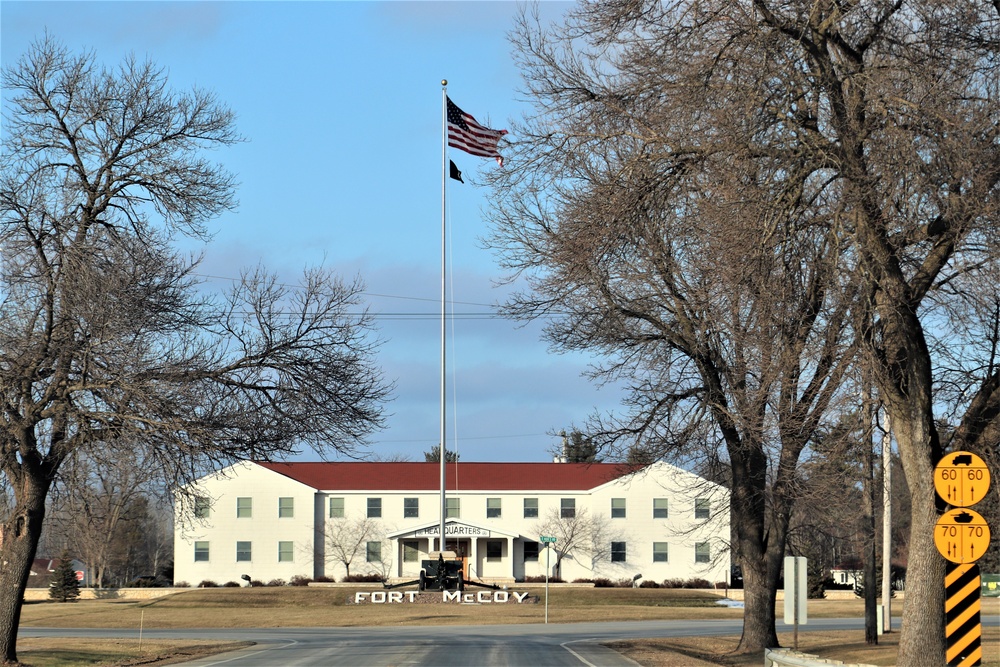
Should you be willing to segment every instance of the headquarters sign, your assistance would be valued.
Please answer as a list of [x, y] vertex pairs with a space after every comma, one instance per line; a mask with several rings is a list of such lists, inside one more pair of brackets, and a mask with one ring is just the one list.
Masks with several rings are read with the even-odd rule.
[[[445, 525], [445, 533], [446, 537], [492, 537], [491, 531], [482, 527], [458, 523], [450, 523]], [[436, 525], [418, 529], [410, 533], [414, 537], [438, 537], [440, 533], [440, 527]]]

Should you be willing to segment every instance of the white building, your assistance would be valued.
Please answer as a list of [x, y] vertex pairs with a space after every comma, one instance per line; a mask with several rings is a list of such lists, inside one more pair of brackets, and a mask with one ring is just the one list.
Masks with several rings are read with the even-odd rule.
[[[566, 580], [605, 578], [617, 580], [641, 574], [648, 581], [701, 578], [713, 583], [729, 580], [729, 491], [679, 468], [660, 462], [641, 469], [613, 464], [529, 463], [460, 463], [447, 465], [446, 547], [464, 558], [467, 579], [506, 583], [549, 574]], [[349, 565], [351, 574], [379, 574], [396, 581], [415, 579], [427, 554], [440, 548], [440, 466], [435, 463], [275, 463], [243, 462], [203, 478], [178, 495], [174, 561], [174, 580], [196, 586], [205, 579], [221, 584], [246, 576], [264, 582], [295, 577], [342, 579]], [[541, 536], [555, 537], [554, 550], [546, 550]]]

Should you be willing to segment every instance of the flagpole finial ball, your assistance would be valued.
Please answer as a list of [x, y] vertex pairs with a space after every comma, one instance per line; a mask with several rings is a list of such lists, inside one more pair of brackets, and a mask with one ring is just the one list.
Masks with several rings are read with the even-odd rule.
[[441, 84], [442, 86], [446, 86], [448, 82], [446, 79], [442, 79]]

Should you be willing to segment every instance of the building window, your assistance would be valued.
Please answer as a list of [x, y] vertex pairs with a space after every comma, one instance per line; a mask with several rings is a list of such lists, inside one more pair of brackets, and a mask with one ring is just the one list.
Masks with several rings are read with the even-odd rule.
[[252, 518], [252, 498], [248, 497], [238, 497], [236, 500], [236, 514], [237, 518]]
[[205, 562], [209, 561], [209, 541], [196, 541], [194, 544], [194, 562]]
[[331, 497], [329, 500], [329, 518], [344, 518], [345, 512], [344, 497]]
[[293, 541], [278, 541], [278, 562], [293, 562]]
[[446, 497], [446, 518], [460, 518], [461, 509], [460, 508], [460, 498]]
[[668, 503], [667, 498], [653, 498], [653, 519], [664, 519], [668, 518]]
[[575, 518], [576, 512], [575, 498], [561, 498], [561, 509], [560, 514], [561, 518]]
[[706, 498], [697, 498], [695, 501], [695, 519], [708, 519], [710, 516], [710, 500]]
[[487, 557], [486, 558], [487, 562], [499, 562], [502, 557], [502, 550], [503, 542], [498, 540], [488, 540], [486, 546]]
[[247, 562], [251, 561], [251, 542], [247, 541], [237, 541], [236, 546], [236, 562]]
[[417, 562], [419, 559], [419, 549], [418, 542], [414, 541], [403, 541], [403, 562]]
[[290, 497], [282, 497], [278, 499], [278, 518], [294, 518], [294, 498]]
[[367, 499], [367, 518], [382, 518], [382, 499], [379, 497], [371, 497]]
[[661, 562], [665, 563], [668, 562], [668, 543], [664, 542], [653, 542], [653, 563]]
[[617, 542], [613, 541], [611, 544], [611, 562], [616, 563], [621, 563], [626, 562], [626, 542]]
[[368, 541], [366, 544], [366, 562], [373, 563], [381, 563], [381, 542], [377, 541]]
[[486, 518], [501, 518], [501, 498], [487, 498]]
[[524, 507], [523, 514], [524, 518], [538, 518], [538, 498], [524, 498]]
[[211, 504], [209, 498], [200, 496], [194, 498], [194, 518], [205, 519], [209, 518]]
[[404, 518], [419, 518], [419, 498], [404, 498]]
[[710, 554], [710, 544], [706, 542], [695, 543], [695, 563], [709, 563], [711, 559]]
[[611, 498], [611, 518], [626, 518], [626, 498]]
[[539, 559], [539, 542], [524, 542], [524, 562], [537, 562]]

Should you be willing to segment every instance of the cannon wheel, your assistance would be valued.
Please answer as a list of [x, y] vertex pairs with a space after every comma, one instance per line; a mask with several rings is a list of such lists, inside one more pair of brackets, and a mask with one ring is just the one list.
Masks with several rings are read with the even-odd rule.
[[418, 587], [418, 591], [422, 592], [426, 590], [426, 575], [424, 571], [425, 570], [421, 570], [419, 576]]

